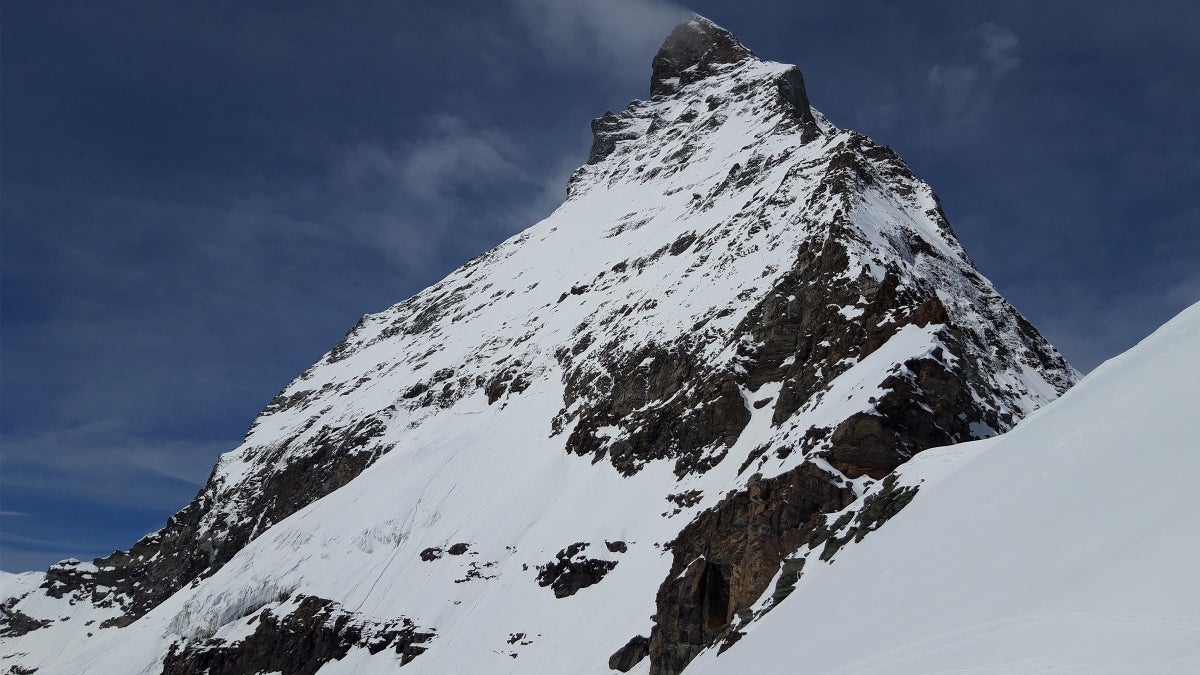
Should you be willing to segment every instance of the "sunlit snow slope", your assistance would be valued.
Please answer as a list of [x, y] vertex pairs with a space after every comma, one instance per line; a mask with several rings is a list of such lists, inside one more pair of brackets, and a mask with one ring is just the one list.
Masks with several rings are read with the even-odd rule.
[[1196, 422], [1196, 387], [1200, 379], [1200, 304], [1194, 305], [1126, 353], [1103, 364], [1068, 393], [999, 438], [926, 451], [900, 469], [900, 484], [922, 485], [913, 502], [877, 533], [837, 555], [833, 564], [809, 566], [789, 600], [750, 628], [746, 636], [723, 655], [703, 654], [688, 671], [699, 673], [1184, 673], [1200, 673], [1200, 495], [1195, 484], [1200, 472], [1200, 437]]

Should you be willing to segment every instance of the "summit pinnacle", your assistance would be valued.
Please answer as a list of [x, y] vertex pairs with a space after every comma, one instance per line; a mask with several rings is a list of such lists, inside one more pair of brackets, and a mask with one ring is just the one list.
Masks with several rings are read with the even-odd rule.
[[700, 80], [712, 72], [714, 66], [721, 64], [730, 64], [754, 57], [753, 53], [745, 47], [728, 31], [702, 16], [694, 15], [688, 20], [678, 25], [663, 43], [652, 62], [651, 96], [673, 93], [681, 86]]

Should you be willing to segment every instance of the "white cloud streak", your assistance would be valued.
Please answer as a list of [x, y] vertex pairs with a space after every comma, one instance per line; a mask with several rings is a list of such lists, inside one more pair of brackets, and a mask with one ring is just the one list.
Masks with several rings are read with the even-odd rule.
[[545, 173], [531, 169], [532, 158], [511, 135], [496, 128], [474, 126], [461, 117], [443, 114], [429, 117], [419, 133], [390, 143], [381, 141], [342, 147], [333, 158], [331, 172], [318, 189], [345, 196], [342, 200], [357, 204], [334, 225], [359, 243], [384, 252], [411, 274], [432, 274], [437, 268], [433, 265], [442, 255], [461, 256], [463, 251], [482, 251], [531, 224], [520, 207], [540, 195]]
[[994, 73], [1004, 73], [1019, 67], [1021, 62], [1016, 52], [1020, 42], [1015, 33], [1007, 27], [991, 22], [985, 22], [980, 28], [982, 43], [980, 50], [980, 55], [991, 68]]
[[926, 82], [933, 97], [930, 102], [935, 106], [934, 117], [940, 120], [938, 132], [944, 134], [972, 134], [983, 126], [982, 121], [993, 107], [997, 90], [1003, 78], [1021, 65], [1017, 52], [1020, 42], [1018, 37], [1011, 29], [993, 22], [986, 22], [968, 31], [965, 37], [978, 45], [972, 55], [952, 62], [933, 64], [927, 72]]
[[928, 73], [928, 80], [931, 86], [953, 90], [970, 87], [1007, 73], [1019, 67], [1021, 62], [1017, 52], [1020, 42], [1018, 37], [1010, 28], [991, 22], [985, 22], [970, 32], [972, 39], [979, 41], [977, 56], [957, 63], [932, 65]]
[[53, 430], [27, 437], [6, 437], [4, 456], [6, 471], [19, 472], [22, 480], [7, 489], [71, 501], [87, 502], [157, 510], [180, 508], [180, 484], [187, 485], [192, 492], [198, 489], [221, 453], [230, 450], [237, 445], [237, 440], [204, 442], [194, 441], [157, 442], [141, 437], [125, 425], [111, 422], [93, 422], [68, 429]]
[[581, 66], [600, 71], [622, 80], [641, 78], [648, 79], [650, 58], [673, 27], [690, 16], [690, 12], [676, 3], [659, 0], [609, 0], [605, 2], [582, 0], [512, 0], [525, 27], [549, 60], [574, 68]]

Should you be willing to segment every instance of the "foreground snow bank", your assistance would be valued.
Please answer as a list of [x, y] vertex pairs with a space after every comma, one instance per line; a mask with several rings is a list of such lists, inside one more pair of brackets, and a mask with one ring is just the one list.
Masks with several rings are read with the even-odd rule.
[[1195, 425], [1195, 396], [1200, 377], [1200, 306], [1192, 306], [1128, 352], [1105, 363], [1068, 393], [1000, 438], [928, 451], [901, 469], [903, 482], [923, 485], [915, 500], [883, 529], [839, 554], [833, 563], [808, 569], [789, 599], [751, 628], [744, 638], [719, 658], [710, 649], [688, 671], [696, 673], [887, 673], [1128, 672], [1151, 673], [1200, 672], [1200, 495], [1194, 485], [1200, 470], [1200, 438]]

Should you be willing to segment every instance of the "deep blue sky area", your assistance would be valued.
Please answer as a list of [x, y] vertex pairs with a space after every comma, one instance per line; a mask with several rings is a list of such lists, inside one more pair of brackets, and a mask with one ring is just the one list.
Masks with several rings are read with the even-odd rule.
[[38, 569], [65, 557], [89, 558], [128, 546], [190, 500], [221, 453], [235, 447], [257, 411], [282, 387], [340, 339], [361, 315], [397, 303], [550, 212], [565, 195], [565, 178], [587, 158], [590, 119], [647, 96], [651, 57], [672, 26], [695, 10], [726, 27], [763, 58], [800, 65], [813, 104], [833, 121], [894, 147], [938, 193], [959, 236], [983, 273], [1083, 372], [1132, 345], [1200, 296], [1200, 15], [1193, 2], [856, 2], [851, 9], [824, 2], [667, 3], [654, 0], [571, 1], [263, 3], [43, 2], [6, 1], [0, 21], [0, 570]]

